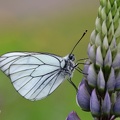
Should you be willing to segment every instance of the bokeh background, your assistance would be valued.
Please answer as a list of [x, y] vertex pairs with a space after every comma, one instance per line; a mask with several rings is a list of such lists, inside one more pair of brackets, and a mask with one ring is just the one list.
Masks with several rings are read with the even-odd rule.
[[[86, 29], [88, 29], [88, 33], [82, 40], [75, 50], [74, 53], [77, 59], [83, 58], [87, 57], [87, 48], [89, 41], [90, 35], [94, 27], [96, 17], [99, 5], [99, 0], [33, 0], [0, 0], [0, 55], [8, 52], [15, 51], [27, 51], [42, 52], [46, 52], [53, 53], [57, 55], [64, 56], [68, 54]], [[76, 93], [73, 87], [66, 81], [50, 96], [40, 101], [32, 102], [25, 99], [18, 94], [13, 87], [9, 79], [5, 74], [0, 71], [0, 120], [64, 120], [67, 116], [72, 110], [76, 111], [82, 120], [87, 120], [92, 119], [91, 114], [86, 112], [83, 112], [80, 107], [76, 104]], [[75, 71], [73, 79], [72, 79], [77, 86], [81, 80], [83, 75]], [[80, 67], [83, 68], [83, 66]]]

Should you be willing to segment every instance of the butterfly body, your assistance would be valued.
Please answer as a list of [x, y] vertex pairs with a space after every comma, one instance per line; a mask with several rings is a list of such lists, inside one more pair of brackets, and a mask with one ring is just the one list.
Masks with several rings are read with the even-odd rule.
[[67, 77], [70, 78], [71, 78], [73, 73], [75, 64], [74, 61], [75, 60], [74, 55], [71, 54], [64, 57], [61, 57], [53, 54], [45, 53], [37, 53], [19, 52], [11, 52], [13, 53], [8, 53], [1, 56], [0, 59], [0, 67], [3, 72], [10, 78], [12, 83], [15, 88], [21, 95], [27, 99], [31, 100], [31, 101], [43, 99], [44, 98], [53, 92]]

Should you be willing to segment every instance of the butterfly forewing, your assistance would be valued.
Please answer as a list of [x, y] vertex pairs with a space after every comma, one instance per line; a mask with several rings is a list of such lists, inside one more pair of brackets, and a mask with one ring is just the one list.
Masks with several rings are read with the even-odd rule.
[[14, 52], [16, 53], [8, 53], [0, 57], [0, 67], [3, 72], [7, 75], [9, 75], [8, 71], [9, 73], [9, 68], [12, 64], [13, 63], [17, 60], [22, 56], [26, 56], [27, 54], [26, 53], [22, 53], [18, 52], [19, 53]]
[[19, 52], [16, 52], [12, 53], [8, 53], [0, 57], [0, 67], [3, 72], [8, 76], [9, 76], [13, 85], [18, 92], [27, 99], [32, 100], [39, 100], [49, 95], [50, 94], [62, 83], [66, 76], [63, 73], [62, 75], [61, 66], [62, 68], [65, 64], [65, 62], [63, 58], [55, 55], [54, 54], [38, 53], [30, 53], [24, 52], [26, 53]]

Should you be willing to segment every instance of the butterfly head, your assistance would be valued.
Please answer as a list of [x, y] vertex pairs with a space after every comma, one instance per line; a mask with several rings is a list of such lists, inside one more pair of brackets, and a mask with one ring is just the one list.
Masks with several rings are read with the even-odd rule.
[[74, 61], [75, 61], [75, 57], [74, 54], [69, 54], [68, 57], [69, 60]]

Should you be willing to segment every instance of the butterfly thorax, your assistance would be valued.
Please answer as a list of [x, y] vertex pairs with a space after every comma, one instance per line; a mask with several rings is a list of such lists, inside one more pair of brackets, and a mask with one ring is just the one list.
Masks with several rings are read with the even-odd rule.
[[74, 61], [75, 59], [73, 53], [72, 55], [68, 55], [64, 57], [64, 65], [62, 69], [62, 70], [64, 74], [64, 75], [68, 75], [68, 77], [72, 77], [73, 71], [74, 73], [74, 68], [75, 64]]

